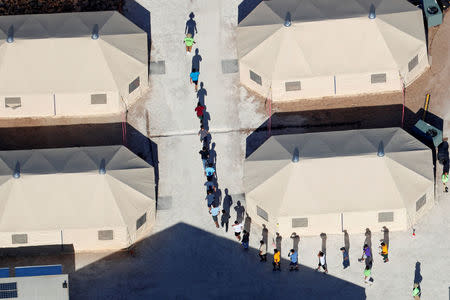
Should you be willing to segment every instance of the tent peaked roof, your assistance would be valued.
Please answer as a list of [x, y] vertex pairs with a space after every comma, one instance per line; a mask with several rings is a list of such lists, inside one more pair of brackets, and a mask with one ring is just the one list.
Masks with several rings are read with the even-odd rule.
[[[406, 203], [418, 200], [434, 182], [431, 150], [401, 128], [385, 128], [383, 129], [371, 129], [272, 136], [252, 154], [246, 159], [244, 183], [247, 196], [271, 211], [276, 211], [278, 215], [302, 215], [351, 211], [405, 208]], [[299, 149], [299, 162], [293, 163], [292, 159], [295, 149]], [[381, 142], [384, 153], [383, 158], [377, 155]], [[293, 199], [299, 199], [293, 204]]]
[[[50, 230], [65, 228], [81, 228], [134, 226], [137, 219], [146, 211], [154, 208], [155, 193], [154, 184], [154, 173], [152, 167], [123, 146], [103, 146], [93, 147], [8, 151], [0, 151], [0, 231]], [[18, 162], [20, 166], [20, 178], [13, 179], [13, 168]], [[103, 159], [105, 163], [106, 174], [99, 174], [99, 168]]]
[[[276, 1], [262, 1], [238, 26], [237, 44], [239, 61], [247, 66], [265, 79], [287, 81], [295, 79], [352, 74], [374, 74], [388, 72], [400, 73], [406, 78], [406, 67], [411, 59], [426, 47], [426, 43], [421, 10], [405, 0], [344, 0], [340, 1], [326, 0], [278, 0]], [[376, 19], [368, 19], [371, 4], [375, 7]], [[285, 28], [284, 23], [288, 12], [291, 16], [291, 26]]]
[[377, 15], [393, 14], [419, 10], [415, 6], [404, 0], [343, 0], [339, 1], [327, 0], [279, 0], [275, 1], [263, 1], [245, 18], [239, 24], [239, 26], [256, 26], [274, 24], [283, 24], [288, 12], [292, 22], [303, 22], [323, 20], [364, 17], [368, 17], [371, 5], [375, 6], [375, 11]]
[[[6, 16], [0, 16], [0, 92], [5, 95], [13, 95], [71, 93], [120, 92], [147, 67], [147, 34], [119, 13], [112, 11], [94, 12]], [[9, 32], [13, 32], [14, 42], [7, 44], [6, 39]], [[91, 38], [93, 31], [98, 32], [99, 38], [95, 40]]]

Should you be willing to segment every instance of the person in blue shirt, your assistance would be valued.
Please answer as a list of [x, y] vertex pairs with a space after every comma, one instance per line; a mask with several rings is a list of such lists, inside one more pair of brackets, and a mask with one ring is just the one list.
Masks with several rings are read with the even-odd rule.
[[343, 260], [342, 265], [343, 263], [343, 268], [345, 269], [350, 266], [349, 254], [348, 253], [347, 249], [345, 247], [341, 247], [340, 249], [343, 255]]
[[198, 70], [194, 68], [190, 74], [190, 81], [191, 85], [193, 82], [195, 85], [195, 91], [196, 93], [198, 88], [198, 84], [199, 74], [200, 74]]
[[215, 170], [212, 163], [209, 163], [207, 167], [205, 169], [205, 176], [206, 176], [208, 181], [212, 181], [213, 178], [215, 174]]
[[298, 252], [297, 252], [293, 249], [291, 249], [288, 255], [289, 258], [290, 256], [290, 267], [289, 271], [293, 271], [293, 270], [297, 271], [299, 270], [298, 263]]

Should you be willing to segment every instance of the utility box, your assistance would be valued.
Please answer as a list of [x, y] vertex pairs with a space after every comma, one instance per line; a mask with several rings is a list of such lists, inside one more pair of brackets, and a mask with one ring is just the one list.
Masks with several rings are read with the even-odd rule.
[[443, 138], [442, 131], [435, 127], [427, 123], [422, 120], [419, 120], [415, 125], [413, 129], [413, 131], [417, 133], [426, 139], [432, 142], [436, 148], [440, 143], [441, 145]]
[[423, 0], [423, 9], [427, 23], [428, 28], [442, 24], [442, 12], [439, 6], [436, 1], [437, 0]]

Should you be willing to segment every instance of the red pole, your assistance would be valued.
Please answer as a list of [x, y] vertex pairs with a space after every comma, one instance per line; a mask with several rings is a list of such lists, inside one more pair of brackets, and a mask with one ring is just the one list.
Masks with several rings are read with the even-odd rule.
[[402, 115], [402, 121], [401, 125], [403, 129], [404, 126], [404, 120], [405, 108], [405, 104], [406, 90], [405, 85], [403, 82], [402, 87], [403, 100]]

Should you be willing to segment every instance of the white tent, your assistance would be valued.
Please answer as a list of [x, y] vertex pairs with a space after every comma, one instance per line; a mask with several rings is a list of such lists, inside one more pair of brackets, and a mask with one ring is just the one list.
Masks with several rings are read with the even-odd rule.
[[367, 228], [378, 228], [385, 226], [392, 230], [404, 230], [416, 222], [434, 203], [434, 184], [432, 155], [431, 150], [400, 128], [376, 129], [272, 136], [245, 160], [244, 179], [247, 211], [254, 221], [260, 224], [267, 224], [269, 228], [286, 236], [294, 232], [305, 235], [315, 235], [322, 232], [331, 233], [340, 233], [344, 228], [351, 232], [362, 232]]
[[116, 249], [127, 247], [141, 238], [151, 228], [155, 218], [155, 193], [154, 170], [150, 165], [123, 146], [91, 147], [9, 151], [0, 151], [0, 247], [10, 247], [64, 244], [73, 244], [76, 251], [91, 250]]
[[[237, 41], [241, 83], [266, 97], [271, 97], [273, 101], [281, 101], [329, 96], [335, 96], [401, 90], [402, 84], [408, 85], [428, 68], [427, 48], [423, 20], [422, 11], [405, 0], [319, 0], [279, 0], [275, 1], [262, 1], [238, 26]], [[374, 18], [369, 18], [370, 11], [374, 12]]]
[[95, 12], [5, 16], [0, 16], [0, 117], [68, 116], [118, 113], [125, 110], [125, 105], [130, 105], [148, 89], [148, 75], [147, 34], [116, 11]]

